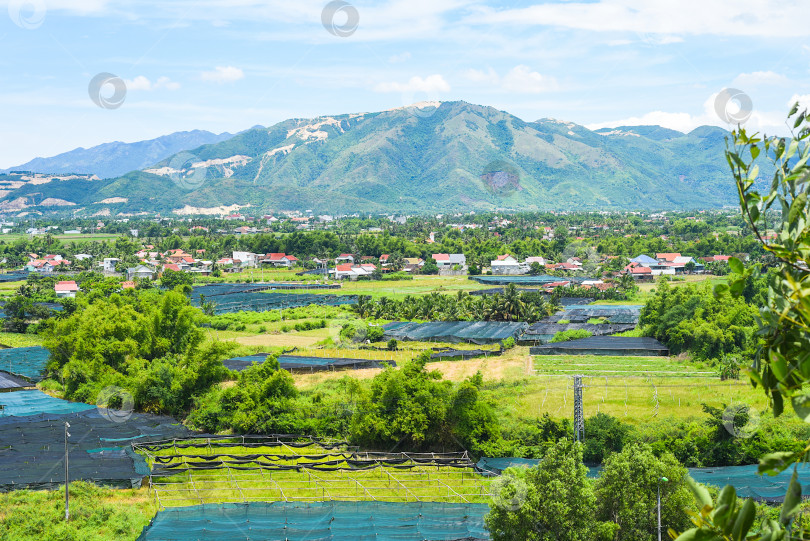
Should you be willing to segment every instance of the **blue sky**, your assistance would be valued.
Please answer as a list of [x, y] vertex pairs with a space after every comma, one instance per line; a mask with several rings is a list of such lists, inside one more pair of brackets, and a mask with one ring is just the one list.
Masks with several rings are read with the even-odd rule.
[[[184, 0], [0, 0], [0, 168], [16, 165], [37, 157], [116, 140], [131, 142], [191, 128], [233, 132], [290, 118], [390, 109], [423, 100], [462, 100], [501, 108], [525, 120], [552, 117], [594, 127], [653, 123], [685, 131], [703, 124], [728, 125], [715, 113], [715, 95], [726, 87], [738, 88], [750, 97], [753, 109], [745, 125], [770, 133], [786, 131], [783, 120], [792, 99], [810, 100], [810, 3], [806, 0], [610, 0], [531, 2], [440, 0], [351, 1], [334, 15], [333, 23], [348, 36], [330, 34], [321, 21], [326, 1]], [[111, 110], [97, 106], [88, 95], [89, 80], [105, 71], [127, 82], [125, 103]]]

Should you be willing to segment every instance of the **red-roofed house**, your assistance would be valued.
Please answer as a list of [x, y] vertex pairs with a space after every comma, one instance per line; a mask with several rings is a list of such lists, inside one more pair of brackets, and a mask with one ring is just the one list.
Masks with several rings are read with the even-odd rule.
[[78, 286], [75, 281], [60, 281], [55, 284], [54, 289], [55, 293], [58, 298], [75, 298], [77, 292], [80, 290]]
[[163, 266], [163, 270], [171, 270], [176, 272], [180, 272], [180, 270], [181, 270], [177, 264], [166, 264], [164, 265]]
[[135, 289], [136, 285], [134, 281], [125, 281], [121, 283], [122, 290], [123, 289]]
[[294, 266], [298, 259], [294, 256], [283, 253], [270, 253], [265, 256], [259, 263], [269, 264], [275, 267], [290, 267]]
[[355, 258], [353, 254], [340, 254], [336, 259], [336, 264], [345, 263], [353, 263], [355, 262]]
[[660, 263], [669, 262], [674, 262], [676, 258], [682, 257], [680, 253], [657, 253], [656, 258]]

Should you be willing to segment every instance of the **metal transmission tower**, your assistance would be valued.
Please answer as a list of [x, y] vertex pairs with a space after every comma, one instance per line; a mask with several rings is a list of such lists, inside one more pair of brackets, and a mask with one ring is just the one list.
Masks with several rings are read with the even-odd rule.
[[576, 441], [584, 441], [584, 426], [583, 403], [582, 388], [583, 390], [582, 379], [583, 376], [579, 375], [574, 375], [574, 429]]

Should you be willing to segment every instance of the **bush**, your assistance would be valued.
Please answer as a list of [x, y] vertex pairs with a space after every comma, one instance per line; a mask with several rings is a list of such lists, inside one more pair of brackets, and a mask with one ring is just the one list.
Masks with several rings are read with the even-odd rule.
[[388, 341], [387, 345], [387, 349], [391, 351], [393, 351], [397, 350], [398, 346], [398, 344], [397, 340], [392, 338]]
[[501, 346], [503, 350], [514, 348], [516, 345], [515, 339], [513, 337], [509, 337], [507, 338], [501, 342]]
[[550, 342], [555, 343], [585, 338], [592, 336], [592, 332], [582, 329], [571, 329], [573, 330], [560, 331], [556, 333]]

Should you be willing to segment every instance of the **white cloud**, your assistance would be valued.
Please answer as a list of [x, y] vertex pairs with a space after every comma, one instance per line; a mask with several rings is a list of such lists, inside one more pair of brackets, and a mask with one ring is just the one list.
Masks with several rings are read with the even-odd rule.
[[446, 92], [450, 91], [450, 86], [440, 74], [434, 74], [424, 78], [417, 76], [412, 77], [407, 83], [391, 82], [377, 84], [373, 89], [377, 92], [423, 93], [430, 94], [435, 94], [439, 92]]
[[[642, 115], [611, 121], [589, 124], [585, 126], [592, 130], [608, 127], [652, 125], [657, 125], [687, 133], [700, 126], [709, 125], [730, 129], [737, 127], [729, 124], [719, 117], [715, 109], [715, 103], [718, 93], [712, 93], [703, 104], [703, 113], [694, 115], [684, 112], [651, 111]], [[760, 110], [754, 106], [744, 124], [748, 131], [772, 134], [777, 133], [782, 134], [786, 131], [784, 118], [787, 111], [773, 112]], [[810, 103], [810, 95], [806, 96], [794, 96], [794, 98], [805, 99]], [[729, 111], [735, 113], [734, 108]], [[791, 104], [796, 100], [792, 99]]]
[[799, 102], [800, 108], [810, 108], [810, 94], [798, 95], [800, 94], [794, 94], [786, 104], [788, 107], [792, 107], [796, 102]]
[[175, 90], [180, 89], [180, 83], [174, 82], [168, 77], [164, 76], [159, 77], [153, 84], [146, 76], [140, 75], [131, 80], [125, 80], [126, 87], [128, 91], [148, 91], [160, 89]]
[[223, 67], [225, 66], [218, 66], [212, 71], [202, 72], [201, 77], [204, 81], [209, 81], [218, 83], [233, 82], [244, 78], [244, 73], [242, 69], [231, 66]]
[[742, 87], [760, 85], [782, 85], [787, 84], [791, 81], [785, 76], [771, 71], [757, 71], [750, 73], [741, 73], [734, 79], [733, 84]]
[[468, 79], [476, 83], [484, 83], [499, 87], [503, 90], [516, 93], [539, 93], [556, 90], [560, 87], [554, 76], [543, 75], [524, 65], [517, 65], [510, 70], [502, 77], [490, 66], [486, 71], [474, 69], [467, 70], [463, 75]]
[[810, 16], [810, 3], [805, 0], [739, 0], [735, 2], [715, 2], [699, 0], [600, 0], [595, 2], [543, 3], [524, 8], [498, 10], [491, 8], [480, 8], [475, 15], [468, 18], [468, 22], [491, 25], [504, 24], [554, 26], [597, 32], [613, 32], [618, 31], [675, 36], [679, 34], [694, 35], [755, 36], [782, 38], [807, 36], [806, 22]]
[[492, 85], [498, 85], [500, 82], [500, 77], [493, 68], [489, 67], [486, 71], [474, 69], [468, 69], [464, 74], [465, 77], [470, 80], [477, 83], [488, 83]]
[[401, 63], [411, 59], [411, 53], [407, 51], [400, 54], [390, 56], [388, 60], [389, 63]]
[[543, 75], [535, 71], [531, 71], [529, 67], [525, 65], [518, 65], [511, 69], [503, 79], [502, 85], [505, 90], [523, 93], [539, 93], [558, 89], [559, 85], [554, 77]]

